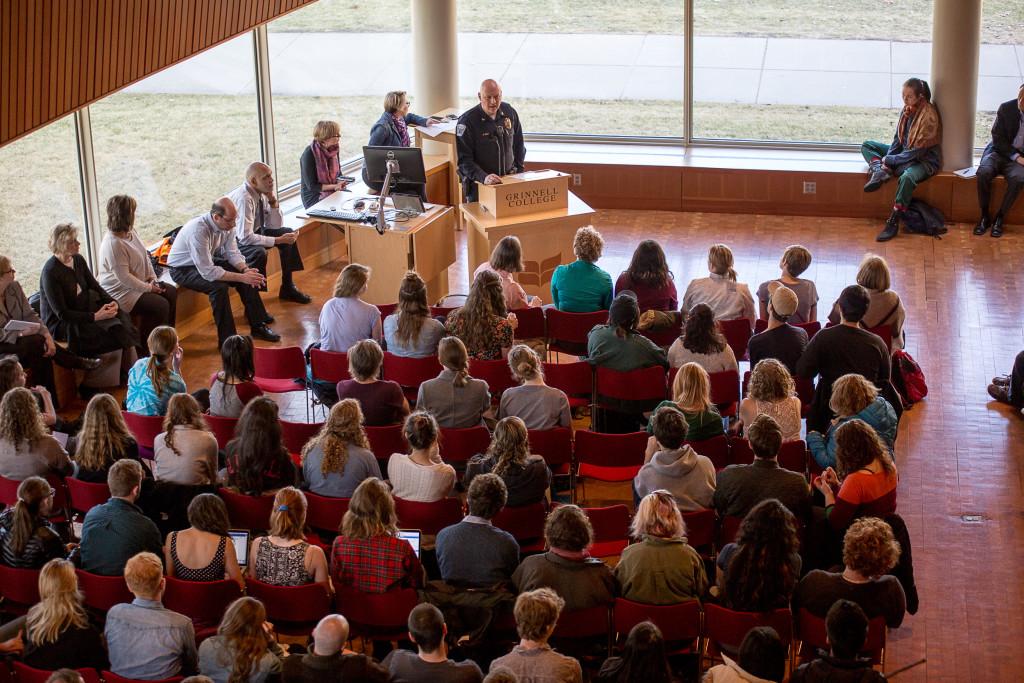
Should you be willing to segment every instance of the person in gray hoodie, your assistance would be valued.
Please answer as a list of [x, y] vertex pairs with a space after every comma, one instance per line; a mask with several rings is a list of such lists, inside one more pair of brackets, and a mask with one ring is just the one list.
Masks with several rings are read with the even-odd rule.
[[661, 489], [669, 491], [674, 497], [681, 512], [688, 512], [710, 507], [716, 486], [715, 466], [708, 457], [696, 453], [690, 445], [686, 444], [687, 424], [685, 416], [674, 406], [664, 406], [657, 409], [652, 419], [654, 436], [649, 439], [644, 465], [634, 478], [633, 487], [636, 502], [651, 492]]
[[824, 469], [830, 467], [835, 468], [837, 463], [835, 433], [842, 424], [854, 419], [862, 420], [873, 429], [887, 446], [890, 454], [893, 454], [899, 419], [892, 405], [880, 394], [874, 384], [859, 374], [851, 373], [840, 377], [834, 382], [829, 407], [837, 415], [825, 435], [815, 431], [807, 431], [807, 445], [815, 461]]

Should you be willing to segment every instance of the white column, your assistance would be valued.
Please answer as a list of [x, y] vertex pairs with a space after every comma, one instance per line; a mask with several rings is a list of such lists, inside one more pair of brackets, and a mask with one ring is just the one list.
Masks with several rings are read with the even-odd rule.
[[448, 108], [458, 108], [458, 66], [456, 0], [410, 0], [411, 11], [414, 111], [421, 115], [427, 115]]
[[933, 14], [932, 54], [930, 83], [934, 100], [942, 118], [943, 130], [942, 150], [943, 170], [955, 170], [973, 165], [976, 104], [979, 64], [982, 0], [935, 0]]

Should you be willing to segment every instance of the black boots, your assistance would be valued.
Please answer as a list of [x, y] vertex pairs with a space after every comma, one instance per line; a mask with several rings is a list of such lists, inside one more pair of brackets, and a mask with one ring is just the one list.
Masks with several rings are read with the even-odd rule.
[[1003, 234], [1003, 216], [1000, 214], [998, 214], [992, 224], [991, 232], [991, 236], [995, 238], [1000, 238]]
[[991, 226], [991, 223], [988, 216], [982, 216], [978, 223], [973, 230], [973, 235], [980, 236], [985, 234]]
[[893, 210], [886, 222], [883, 231], [878, 234], [876, 238], [876, 242], [885, 242], [890, 240], [898, 234], [901, 214], [898, 210]]

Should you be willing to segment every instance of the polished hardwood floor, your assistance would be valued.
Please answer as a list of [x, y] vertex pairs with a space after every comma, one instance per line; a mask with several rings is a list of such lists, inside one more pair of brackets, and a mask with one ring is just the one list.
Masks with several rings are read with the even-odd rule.
[[[893, 285], [907, 307], [907, 350], [921, 363], [929, 382], [929, 398], [905, 413], [895, 451], [900, 473], [899, 508], [910, 530], [922, 609], [890, 634], [886, 669], [891, 671], [926, 657], [928, 662], [900, 675], [899, 681], [998, 681], [1023, 680], [1014, 644], [1024, 642], [1024, 511], [1023, 499], [1024, 417], [989, 398], [985, 390], [991, 376], [1008, 372], [1015, 354], [1024, 347], [1024, 282], [1019, 274], [1024, 238], [1014, 227], [1001, 239], [972, 237], [969, 225], [955, 225], [942, 240], [907, 234], [880, 246], [873, 241], [880, 225], [871, 220], [613, 210], [599, 212], [595, 223], [607, 242], [600, 265], [615, 276], [627, 265], [635, 244], [645, 238], [657, 238], [664, 246], [681, 295], [690, 278], [706, 275], [706, 247], [717, 241], [732, 246], [740, 279], [752, 286], [777, 275], [780, 255], [787, 244], [800, 243], [811, 249], [815, 260], [805, 276], [815, 280], [820, 295], [819, 318], [823, 320], [840, 289], [853, 282], [861, 257], [869, 251], [885, 256], [893, 270]], [[318, 338], [318, 304], [295, 306], [267, 296], [266, 301], [285, 344], [305, 345]], [[199, 387], [219, 365], [213, 326], [184, 340], [186, 380]], [[297, 276], [298, 285], [322, 303], [342, 263], [337, 263]], [[459, 260], [450, 271], [453, 292], [468, 291], [465, 233], [458, 233]], [[305, 410], [298, 396], [280, 397], [285, 419], [305, 420]], [[628, 489], [591, 491], [587, 494], [628, 500]]]

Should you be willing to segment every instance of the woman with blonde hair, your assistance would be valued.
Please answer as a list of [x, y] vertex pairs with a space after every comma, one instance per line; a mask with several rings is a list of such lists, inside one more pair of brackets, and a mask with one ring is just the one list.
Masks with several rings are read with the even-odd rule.
[[709, 248], [708, 261], [709, 277], [693, 279], [689, 284], [683, 298], [682, 311], [689, 311], [702, 302], [710, 307], [716, 319], [722, 320], [747, 319], [752, 327], [756, 321], [756, 315], [753, 297], [747, 284], [737, 282], [737, 274], [734, 268], [734, 258], [731, 250], [726, 244], [714, 244]]
[[363, 425], [363, 415], [358, 401], [350, 398], [341, 400], [332, 407], [328, 417], [319, 433], [304, 446], [301, 457], [304, 488], [315, 494], [335, 498], [350, 498], [359, 483], [368, 478], [381, 476], [379, 464], [371, 450]]
[[45, 477], [49, 475], [65, 476], [73, 471], [73, 465], [66, 452], [59, 442], [47, 432], [34, 393], [23, 387], [17, 387], [7, 391], [0, 400], [0, 476], [20, 481], [31, 476]]
[[201, 674], [210, 678], [216, 683], [264, 683], [270, 679], [279, 680], [282, 667], [282, 658], [288, 656], [278, 643], [273, 627], [267, 620], [265, 606], [258, 600], [251, 597], [242, 597], [231, 603], [225, 611], [216, 635], [204, 640], [198, 650], [198, 666]]
[[551, 277], [551, 289], [553, 305], [559, 310], [569, 312], [595, 312], [609, 309], [613, 296], [612, 278], [607, 272], [596, 265], [602, 254], [604, 243], [601, 234], [591, 226], [583, 226], [576, 231], [573, 242], [573, 248], [576, 259], [573, 263], [557, 266]]
[[294, 586], [315, 583], [325, 584], [331, 591], [330, 579], [326, 555], [320, 547], [305, 540], [305, 530], [307, 503], [304, 494], [294, 487], [284, 487], [275, 496], [270, 519], [269, 535], [257, 538], [251, 543], [247, 576], [263, 583], [280, 586]]
[[499, 476], [507, 486], [507, 507], [525, 506], [545, 500], [550, 488], [552, 473], [541, 455], [531, 454], [527, 428], [519, 417], [507, 417], [498, 421], [486, 453], [473, 456], [468, 462], [464, 478], [464, 485], [468, 488], [476, 475], [490, 472]]
[[[406, 91], [390, 91], [385, 95], [383, 105], [384, 111], [372, 127], [367, 146], [409, 147], [411, 143], [408, 126], [425, 126], [435, 123], [439, 123], [443, 120], [434, 116], [424, 117], [410, 113], [410, 101]], [[424, 184], [404, 183], [398, 182], [391, 192], [419, 194], [425, 203], [427, 200]], [[375, 193], [379, 193], [383, 185], [382, 181], [375, 181], [369, 178], [366, 163], [362, 170], [362, 179]]]
[[422, 565], [410, 544], [397, 536], [398, 526], [393, 497], [387, 485], [376, 477], [364, 480], [355, 491], [340, 526], [340, 534], [334, 541], [331, 552], [331, 575], [336, 589], [348, 588], [367, 593], [383, 593], [398, 587], [417, 588], [422, 586], [424, 577]]
[[177, 394], [171, 397], [163, 424], [164, 431], [154, 438], [154, 479], [182, 485], [208, 485], [216, 482], [218, 459], [218, 443], [203, 417], [201, 407], [194, 397], [188, 394]]
[[501, 397], [498, 414], [499, 419], [512, 416], [519, 417], [526, 425], [527, 429], [540, 430], [571, 426], [571, 412], [567, 396], [562, 390], [545, 385], [543, 367], [540, 357], [528, 346], [519, 344], [511, 348], [508, 357], [508, 363], [513, 376], [521, 385], [504, 390]]
[[523, 261], [522, 246], [518, 237], [509, 235], [502, 238], [494, 248], [488, 261], [481, 263], [473, 273], [474, 278], [482, 272], [489, 270], [495, 272], [499, 277], [507, 311], [543, 305], [541, 299], [536, 296], [527, 295], [524, 289], [515, 279], [515, 275], [526, 270]]
[[434, 417], [427, 412], [417, 411], [406, 417], [403, 429], [403, 436], [411, 448], [411, 453], [395, 453], [391, 455], [387, 466], [388, 476], [394, 497], [409, 501], [422, 502], [433, 502], [448, 497], [453, 491], [456, 481], [455, 469], [441, 458], [438, 445], [440, 430]]
[[129, 371], [127, 393], [125, 400], [126, 408], [133, 413], [151, 416], [161, 416], [166, 412], [167, 403], [172, 395], [188, 391], [180, 372], [183, 353], [176, 330], [169, 326], [159, 326], [152, 331], [147, 340], [147, 345], [150, 355], [137, 361]]
[[337, 122], [324, 120], [317, 122], [312, 133], [313, 139], [300, 155], [301, 200], [305, 209], [337, 191], [343, 190], [351, 181], [340, 176], [340, 127]]
[[147, 466], [141, 461], [137, 443], [129, 431], [115, 399], [108, 394], [98, 394], [89, 401], [83, 415], [83, 425], [79, 434], [75, 460], [77, 467], [75, 478], [92, 483], [106, 483], [108, 469], [119, 459], [129, 459], [139, 461], [146, 473], [147, 477], [151, 476]]
[[801, 399], [796, 395], [794, 380], [785, 366], [776, 359], [765, 359], [758, 362], [753, 368], [747, 388], [747, 395], [741, 402], [739, 408], [740, 426], [751, 424], [758, 415], [765, 414], [771, 416], [781, 427], [784, 441], [794, 441], [800, 439], [802, 412]]
[[431, 317], [427, 297], [426, 285], [420, 276], [412, 270], [405, 274], [399, 289], [397, 310], [383, 320], [383, 335], [388, 352], [401, 357], [429, 357], [437, 352], [438, 343], [445, 333], [443, 323]]
[[30, 608], [24, 620], [24, 652], [21, 661], [30, 667], [47, 670], [63, 668], [83, 668], [108, 669], [109, 662], [100, 631], [91, 624], [83, 605], [83, 599], [79, 589], [74, 565], [68, 560], [52, 559], [43, 566], [38, 579], [40, 601]]
[[640, 502], [632, 522], [631, 535], [639, 542], [626, 547], [614, 572], [621, 588], [621, 596], [626, 599], [646, 604], [667, 605], [694, 599], [702, 599], [708, 589], [708, 580], [701, 556], [687, 543], [686, 527], [673, 495], [665, 490], [656, 490], [645, 496]]
[[812, 481], [813, 486], [821, 492], [825, 500], [825, 514], [834, 532], [844, 532], [854, 519], [865, 516], [883, 517], [896, 512], [898, 476], [894, 461], [882, 441], [871, 427], [861, 420], [851, 419], [836, 429], [836, 452], [837, 468], [828, 467]]
[[355, 263], [350, 263], [343, 268], [336, 279], [332, 297], [323, 306], [319, 317], [320, 337], [320, 349], [324, 351], [345, 352], [354, 344], [365, 339], [372, 339], [380, 343], [382, 337], [382, 327], [379, 308], [364, 301], [359, 297], [366, 292], [371, 273], [370, 267]]
[[648, 421], [647, 432], [653, 435], [653, 414], [663, 406], [673, 406], [682, 412], [687, 421], [687, 442], [702, 441], [725, 433], [722, 418], [717, 408], [710, 400], [710, 379], [708, 373], [698, 363], [686, 363], [678, 370], [672, 384], [672, 399], [661, 402], [651, 414], [652, 419]]
[[0, 560], [7, 566], [30, 569], [40, 567], [51, 559], [65, 556], [65, 550], [58, 533], [48, 520], [53, 510], [54, 489], [43, 477], [33, 476], [22, 481], [17, 488], [17, 502], [0, 513]]
[[193, 498], [187, 509], [189, 528], [168, 534], [164, 547], [164, 565], [168, 576], [192, 582], [215, 582], [226, 578], [235, 580], [243, 590], [244, 580], [238, 562], [234, 545], [228, 537], [230, 523], [226, 506], [222, 499], [213, 493], [202, 493]]
[[498, 274], [491, 270], [483, 270], [475, 276], [464, 306], [450, 312], [445, 325], [447, 334], [460, 338], [466, 346], [469, 357], [482, 360], [495, 360], [506, 357], [513, 341], [514, 333], [518, 323], [514, 313], [509, 313], [506, 307]]
[[364, 423], [368, 426], [384, 426], [401, 423], [410, 411], [408, 402], [401, 387], [396, 381], [379, 379], [384, 357], [383, 352], [378, 343], [370, 338], [354, 343], [348, 350], [348, 356], [350, 379], [339, 381], [336, 386], [336, 394], [339, 399], [351, 398], [357, 400], [362, 408]]
[[853, 419], [861, 420], [873, 429], [885, 444], [890, 454], [893, 454], [898, 425], [898, 417], [892, 405], [881, 395], [873, 383], [856, 373], [851, 373], [842, 376], [834, 382], [829, 407], [836, 416], [831, 423], [825, 436], [817, 431], [807, 431], [807, 445], [816, 462], [823, 468], [836, 466], [836, 432], [840, 426]]
[[[903, 327], [906, 319], [906, 311], [899, 295], [891, 289], [891, 272], [887, 262], [883, 257], [868, 252], [861, 263], [855, 281], [867, 290], [869, 297], [869, 306], [860, 321], [860, 326], [865, 329], [872, 329], [888, 325], [891, 331], [891, 350], [902, 349], [905, 343]], [[841, 322], [838, 300], [833, 306], [828, 320], [834, 324]]]
[[465, 345], [458, 337], [448, 336], [441, 340], [438, 347], [438, 359], [443, 368], [437, 378], [421, 383], [416, 403], [416, 409], [431, 413], [441, 428], [461, 429], [484, 424], [484, 416], [489, 415], [491, 399], [486, 381], [469, 376], [469, 358]]

